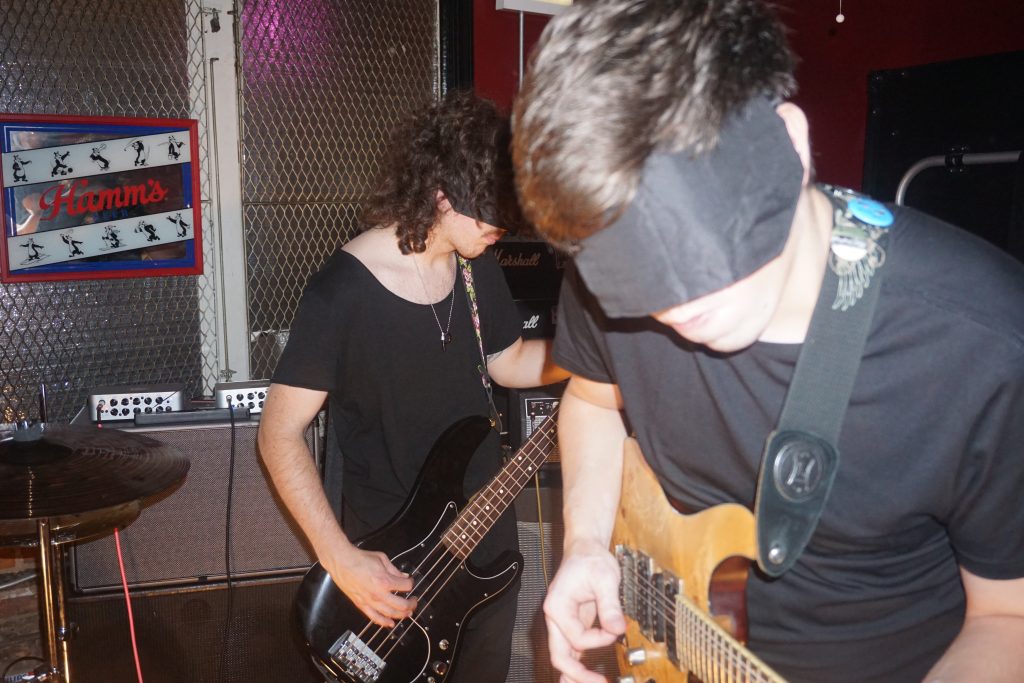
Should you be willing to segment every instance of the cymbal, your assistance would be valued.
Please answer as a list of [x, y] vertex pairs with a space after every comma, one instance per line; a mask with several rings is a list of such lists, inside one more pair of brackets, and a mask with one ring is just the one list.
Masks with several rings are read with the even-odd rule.
[[[140, 500], [135, 500], [107, 508], [77, 513], [46, 517], [49, 527], [51, 545], [81, 541], [108, 534], [115, 528], [124, 528], [139, 516], [142, 505]], [[34, 547], [39, 546], [39, 534], [38, 525], [41, 520], [27, 518], [11, 520], [0, 519], [0, 546], [11, 546]]]
[[154, 495], [182, 481], [187, 474], [189, 461], [172, 448], [147, 436], [112, 429], [56, 424], [43, 424], [15, 432], [13, 436], [0, 441], [0, 519], [35, 519], [73, 515], [117, 506]]

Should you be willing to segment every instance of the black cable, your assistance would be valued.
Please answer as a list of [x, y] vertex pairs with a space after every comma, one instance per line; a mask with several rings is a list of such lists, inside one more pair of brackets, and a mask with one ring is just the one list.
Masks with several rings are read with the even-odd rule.
[[236, 452], [236, 428], [233, 404], [230, 395], [227, 397], [230, 428], [229, 464], [226, 510], [225, 545], [225, 567], [227, 587], [227, 603], [220, 661], [220, 671], [218, 679], [224, 682], [227, 671], [225, 664], [228, 648], [233, 611], [233, 600], [234, 596], [231, 557], [232, 506]]
[[225, 545], [225, 564], [227, 582], [230, 590], [232, 584], [231, 550], [232, 506], [236, 448], [236, 427], [233, 404], [229, 395], [228, 400], [230, 431], [229, 464], [226, 512]]

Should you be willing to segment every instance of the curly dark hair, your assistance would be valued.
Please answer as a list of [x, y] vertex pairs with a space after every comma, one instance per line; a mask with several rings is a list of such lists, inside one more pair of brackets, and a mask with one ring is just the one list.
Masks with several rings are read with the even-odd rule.
[[581, 239], [610, 224], [633, 198], [643, 164], [652, 151], [692, 151], [695, 155], [713, 148], [725, 119], [758, 95], [781, 101], [794, 90], [793, 59], [781, 25], [766, 2], [753, 0], [581, 0], [548, 23], [535, 51], [515, 108], [513, 153], [518, 191], [524, 214], [543, 235], [558, 245]]
[[364, 228], [395, 226], [401, 252], [405, 254], [423, 252], [429, 232], [438, 218], [436, 194], [440, 189], [456, 211], [486, 223], [512, 231], [517, 229], [521, 220], [514, 188], [510, 149], [511, 134], [508, 118], [500, 115], [494, 104], [467, 91], [456, 91], [415, 111], [394, 129], [376, 186], [363, 208], [362, 223]]

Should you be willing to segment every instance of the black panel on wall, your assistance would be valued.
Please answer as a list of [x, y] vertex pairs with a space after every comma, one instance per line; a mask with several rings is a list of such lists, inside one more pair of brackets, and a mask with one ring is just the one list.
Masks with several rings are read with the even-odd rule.
[[908, 184], [903, 203], [952, 222], [1023, 258], [1020, 234], [1024, 227], [1014, 216], [1021, 214], [1020, 182], [1014, 183], [1021, 163], [964, 164], [963, 155], [1011, 152], [1024, 150], [1024, 51], [874, 72], [869, 77], [869, 109], [866, 134], [863, 190], [878, 199], [894, 201], [902, 176], [922, 159], [938, 156], [948, 159], [944, 166], [924, 170]]
[[440, 64], [442, 94], [455, 90], [473, 88], [474, 82], [473, 59], [473, 0], [439, 0]]

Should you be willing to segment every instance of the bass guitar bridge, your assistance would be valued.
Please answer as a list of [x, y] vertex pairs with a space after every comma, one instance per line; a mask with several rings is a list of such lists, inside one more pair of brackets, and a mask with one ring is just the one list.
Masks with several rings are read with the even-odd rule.
[[329, 650], [329, 654], [333, 662], [339, 666], [344, 673], [361, 683], [372, 683], [378, 680], [386, 663], [351, 631], [345, 631]]

